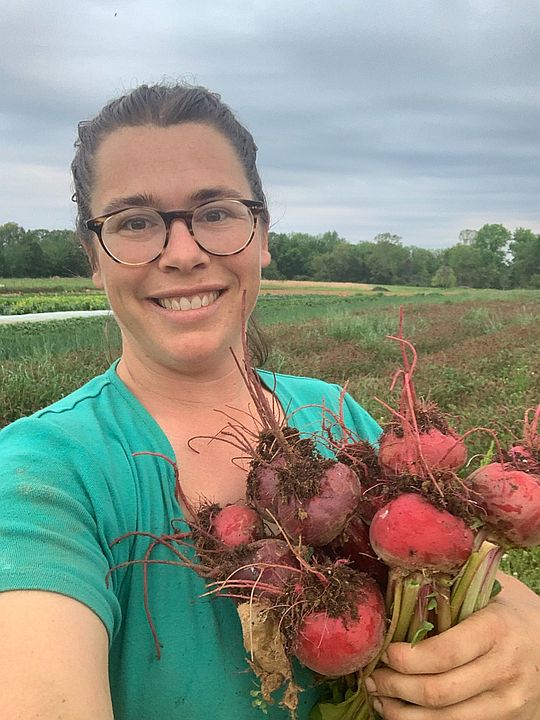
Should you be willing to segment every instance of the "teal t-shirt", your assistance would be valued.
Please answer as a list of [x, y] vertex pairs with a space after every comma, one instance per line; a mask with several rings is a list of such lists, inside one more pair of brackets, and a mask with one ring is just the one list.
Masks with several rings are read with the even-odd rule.
[[[174, 495], [174, 470], [168, 462], [151, 455], [132, 456], [139, 451], [159, 452], [174, 460], [173, 449], [158, 424], [118, 377], [114, 366], [65, 398], [27, 418], [20, 419], [0, 432], [0, 590], [35, 589], [58, 592], [76, 599], [91, 608], [105, 624], [110, 640], [109, 670], [115, 720], [211, 720], [246, 720], [264, 715], [252, 706], [255, 679], [246, 663], [240, 626], [232, 599], [202, 597], [206, 584], [190, 569], [158, 563], [148, 567], [148, 602], [161, 647], [161, 659], [157, 658], [144, 607], [143, 565], [135, 564], [112, 572], [108, 585], [105, 580], [110, 569], [122, 563], [143, 558], [151, 541], [146, 537], [132, 535], [111, 547], [111, 541], [137, 530], [160, 535], [171, 532], [171, 521], [182, 516]], [[260, 376], [292, 418], [290, 423], [307, 434], [321, 429], [321, 402], [335, 413], [339, 412], [340, 387], [320, 381], [260, 371]], [[363, 438], [375, 443], [381, 428], [348, 394], [342, 408], [345, 424]], [[298, 720], [305, 720], [318, 695], [309, 672], [302, 670], [298, 676], [303, 689]], [[268, 720], [286, 720], [288, 713], [277, 705], [268, 707]], [[158, 547], [151, 559], [175, 560], [165, 548]]]

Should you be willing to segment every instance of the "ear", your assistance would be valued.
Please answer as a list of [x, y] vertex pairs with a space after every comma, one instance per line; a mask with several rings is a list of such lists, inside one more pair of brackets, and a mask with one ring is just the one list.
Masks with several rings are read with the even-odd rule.
[[261, 268], [265, 268], [269, 266], [272, 258], [269, 250], [268, 229], [265, 227], [262, 234], [261, 241]]
[[95, 262], [92, 274], [92, 281], [94, 285], [97, 289], [104, 290], [104, 285], [99, 265]]
[[99, 265], [97, 248], [93, 243], [89, 245], [86, 241], [81, 241], [81, 245], [85, 253], [91, 272], [91, 278], [94, 285], [97, 289], [103, 290], [104, 286]]

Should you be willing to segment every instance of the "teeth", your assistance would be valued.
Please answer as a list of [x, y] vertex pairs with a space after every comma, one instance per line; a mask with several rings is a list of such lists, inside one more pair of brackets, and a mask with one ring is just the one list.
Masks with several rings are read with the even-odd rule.
[[220, 294], [217, 290], [201, 296], [197, 295], [191, 296], [190, 298], [183, 296], [179, 297], [163, 298], [157, 300], [158, 304], [167, 309], [184, 311], [198, 309], [202, 307], [206, 307], [214, 303]]

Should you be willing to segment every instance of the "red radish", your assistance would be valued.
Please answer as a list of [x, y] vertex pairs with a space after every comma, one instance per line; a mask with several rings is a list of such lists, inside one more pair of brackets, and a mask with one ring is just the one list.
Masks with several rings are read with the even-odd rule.
[[486, 524], [493, 530], [495, 537], [505, 544], [509, 543], [516, 547], [533, 547], [540, 544], [540, 476], [523, 470], [516, 470], [512, 464], [491, 463], [476, 470], [465, 481], [468, 487], [479, 494], [480, 498], [479, 502], [486, 512]]
[[211, 521], [210, 532], [228, 548], [233, 548], [243, 544], [249, 543], [262, 537], [263, 533], [263, 524], [261, 519], [257, 512], [251, 508], [244, 505], [230, 504], [221, 509], [212, 517]]
[[386, 472], [397, 475], [407, 474], [424, 476], [426, 473], [425, 466], [432, 470], [459, 470], [467, 461], [467, 449], [459, 437], [448, 428], [445, 433], [436, 428], [431, 428], [421, 432], [417, 435], [406, 433], [400, 435], [393, 431], [385, 433], [381, 439], [379, 455], [379, 463]]
[[241, 580], [252, 581], [254, 585], [254, 594], [258, 597], [275, 597], [275, 593], [271, 595], [265, 590], [257, 590], [257, 584], [271, 586], [278, 591], [283, 591], [287, 582], [298, 576], [298, 563], [296, 558], [285, 541], [277, 538], [267, 538], [256, 541], [249, 546], [249, 554], [244, 564], [232, 576], [232, 581]]
[[383, 597], [374, 583], [366, 578], [359, 592], [354, 611], [334, 617], [327, 610], [310, 612], [305, 615], [298, 629], [294, 651], [296, 656], [305, 666], [322, 675], [333, 678], [346, 675], [362, 669], [380, 652], [384, 638], [385, 626]]
[[291, 493], [288, 499], [278, 498], [276, 512], [281, 526], [292, 539], [308, 545], [319, 546], [326, 545], [340, 533], [354, 513], [361, 495], [361, 487], [356, 473], [349, 467], [341, 463], [331, 462], [324, 470], [315, 491], [309, 491], [304, 498]]
[[368, 526], [359, 518], [353, 518], [348, 524], [342, 533], [323, 549], [334, 560], [341, 558], [348, 560], [352, 568], [359, 572], [363, 572], [375, 579], [381, 588], [385, 588], [387, 583], [388, 567], [378, 559], [370, 543]]
[[280, 476], [278, 471], [287, 465], [284, 456], [278, 456], [271, 461], [266, 463], [260, 462], [253, 462], [247, 480], [247, 495], [248, 499], [261, 514], [268, 515], [268, 511], [273, 515], [275, 515], [279, 489]]
[[463, 520], [444, 510], [438, 509], [418, 493], [405, 493], [397, 497], [376, 513], [370, 527], [370, 538], [371, 544], [377, 555], [390, 566], [410, 570], [420, 570], [424, 569], [445, 572], [454, 571], [464, 564], [472, 551], [474, 538], [473, 532]]
[[[418, 400], [412, 378], [417, 364], [417, 355], [414, 346], [403, 337], [403, 308], [400, 308], [399, 335], [388, 337], [400, 343], [404, 367], [395, 374], [391, 389], [400, 378], [403, 384], [400, 400], [399, 412], [380, 400], [381, 404], [393, 414], [394, 420], [385, 430], [380, 440], [379, 463], [384, 471], [392, 475], [411, 475], [429, 479], [438, 490], [440, 495], [444, 494], [433, 476], [433, 472], [455, 471], [463, 467], [467, 459], [467, 450], [463, 441], [449, 426], [444, 416], [434, 403]], [[407, 351], [411, 352], [412, 360], [407, 356]]]

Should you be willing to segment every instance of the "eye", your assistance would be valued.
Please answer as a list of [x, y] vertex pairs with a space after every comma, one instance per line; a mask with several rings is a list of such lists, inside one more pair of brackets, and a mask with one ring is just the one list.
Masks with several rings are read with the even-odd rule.
[[196, 218], [198, 222], [208, 223], [210, 224], [222, 222], [230, 218], [231, 214], [229, 210], [225, 208], [221, 207], [215, 207], [211, 208], [208, 208], [201, 212], [201, 214]]
[[139, 215], [124, 219], [120, 224], [118, 230], [120, 231], [135, 232], [143, 232], [148, 230], [156, 225], [155, 218], [144, 215]]
[[151, 210], [129, 209], [108, 219], [108, 232], [118, 233], [126, 235], [146, 235], [153, 232], [155, 228], [160, 227], [162, 223], [161, 217]]

